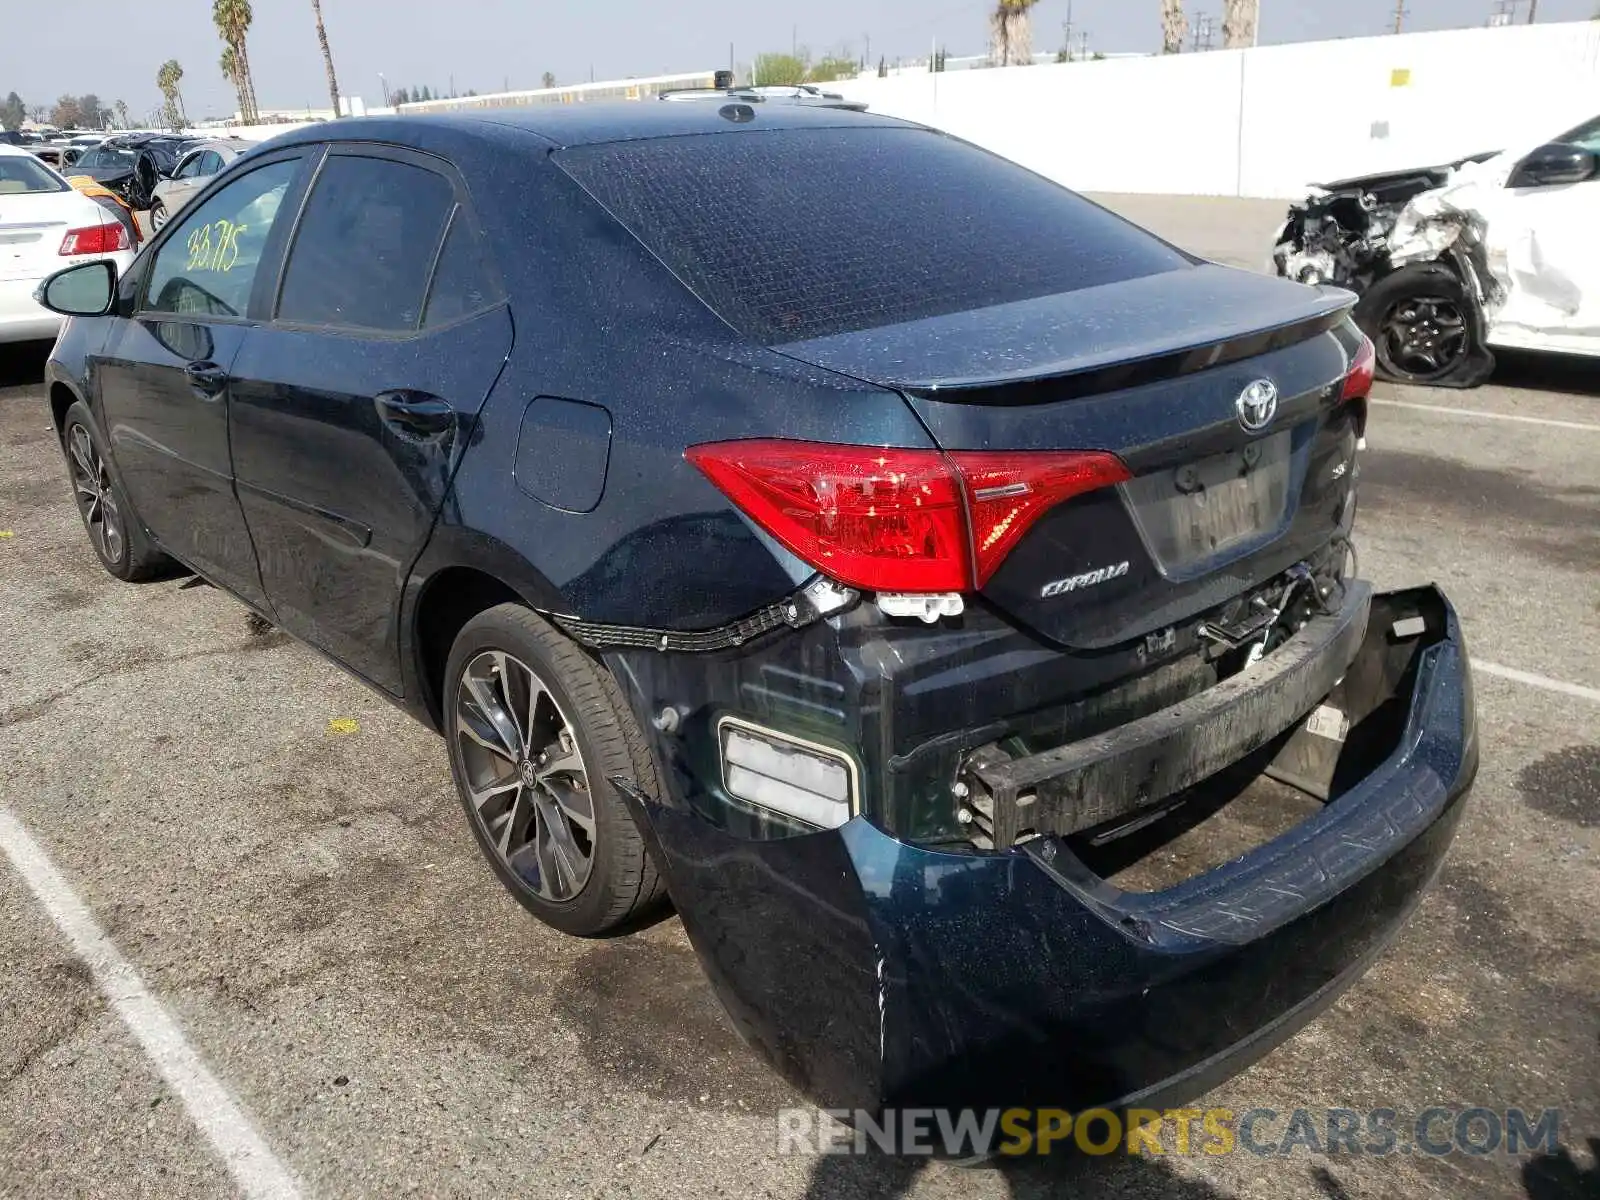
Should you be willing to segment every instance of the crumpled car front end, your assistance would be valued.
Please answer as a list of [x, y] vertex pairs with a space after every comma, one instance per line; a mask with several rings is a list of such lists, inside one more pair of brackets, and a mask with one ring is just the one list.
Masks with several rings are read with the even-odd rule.
[[1390, 381], [1456, 387], [1475, 387], [1487, 380], [1496, 364], [1489, 346], [1491, 324], [1510, 293], [1505, 269], [1495, 269], [1483, 193], [1483, 167], [1497, 156], [1485, 155], [1444, 166], [1351, 179], [1320, 186], [1304, 201], [1292, 207], [1276, 239], [1272, 261], [1277, 275], [1308, 284], [1334, 283], [1362, 296], [1354, 317], [1377, 347], [1379, 374]]

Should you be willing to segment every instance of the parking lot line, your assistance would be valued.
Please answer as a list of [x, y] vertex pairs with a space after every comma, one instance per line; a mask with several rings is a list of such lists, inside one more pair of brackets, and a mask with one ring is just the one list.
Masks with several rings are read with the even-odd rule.
[[1372, 405], [1475, 418], [1519, 423], [1577, 431], [1600, 432], [1600, 424], [1565, 421], [1554, 419], [1490, 412], [1489, 411], [1384, 399], [1371, 398], [1368, 403]]
[[1474, 659], [1472, 664], [1475, 670], [1484, 674], [1542, 689], [1600, 703], [1600, 689], [1558, 680], [1481, 660]]
[[162, 1004], [147, 990], [138, 974], [110, 940], [35, 839], [10, 811], [0, 806], [0, 846], [27, 886], [91, 971], [98, 986], [168, 1085], [177, 1093], [195, 1124], [205, 1134], [246, 1197], [252, 1200], [298, 1200], [302, 1192], [288, 1169], [278, 1160], [232, 1095], [206, 1066]]

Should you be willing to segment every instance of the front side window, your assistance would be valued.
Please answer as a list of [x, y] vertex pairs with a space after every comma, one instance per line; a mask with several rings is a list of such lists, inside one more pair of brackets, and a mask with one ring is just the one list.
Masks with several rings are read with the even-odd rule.
[[196, 154], [186, 158], [175, 173], [174, 177], [180, 179], [196, 178], [200, 172], [200, 155]]
[[224, 164], [220, 155], [213, 151], [206, 151], [201, 157], [199, 171], [200, 176], [210, 176], [220, 172]]
[[300, 163], [296, 158], [268, 164], [228, 184], [188, 214], [155, 254], [146, 288], [145, 311], [192, 315], [245, 316], [262, 253]]
[[411, 332], [419, 327], [430, 273], [455, 202], [453, 185], [434, 171], [394, 160], [335, 154], [327, 158], [308, 199], [287, 263], [276, 317], [284, 322], [382, 332]]

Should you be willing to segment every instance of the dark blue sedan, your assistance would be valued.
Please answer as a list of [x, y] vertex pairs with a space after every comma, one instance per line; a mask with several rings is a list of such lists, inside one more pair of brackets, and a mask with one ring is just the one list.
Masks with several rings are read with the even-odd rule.
[[1478, 764], [1471, 683], [1455, 613], [1436, 589], [1380, 594], [1352, 575], [1354, 522], [1373, 350], [1349, 319], [1353, 296], [1204, 263], [1043, 178], [943, 134], [865, 113], [732, 103], [578, 107], [321, 124], [266, 143], [219, 176], [155, 237], [124, 277], [98, 262], [62, 271], [40, 290], [46, 305], [71, 316], [48, 367], [55, 421], [93, 550], [118, 579], [194, 571], [338, 663], [443, 735], [468, 824], [500, 881], [539, 919], [577, 936], [614, 931], [670, 896], [739, 1031], [809, 1094], [835, 1107], [1148, 1104], [1197, 1093], [1269, 1050], [1325, 1006], [1378, 955], [1442, 863]]

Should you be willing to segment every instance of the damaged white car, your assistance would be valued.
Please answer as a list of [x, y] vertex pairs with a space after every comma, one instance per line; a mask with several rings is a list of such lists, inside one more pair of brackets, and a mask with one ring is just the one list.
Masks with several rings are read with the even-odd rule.
[[1600, 116], [1532, 148], [1484, 155], [1445, 166], [1362, 177], [1318, 186], [1307, 200], [1292, 207], [1272, 257], [1277, 274], [1307, 283], [1334, 283], [1361, 294], [1355, 318], [1375, 344], [1379, 374], [1395, 382], [1474, 387], [1493, 373], [1495, 347], [1600, 356], [1600, 169]]

